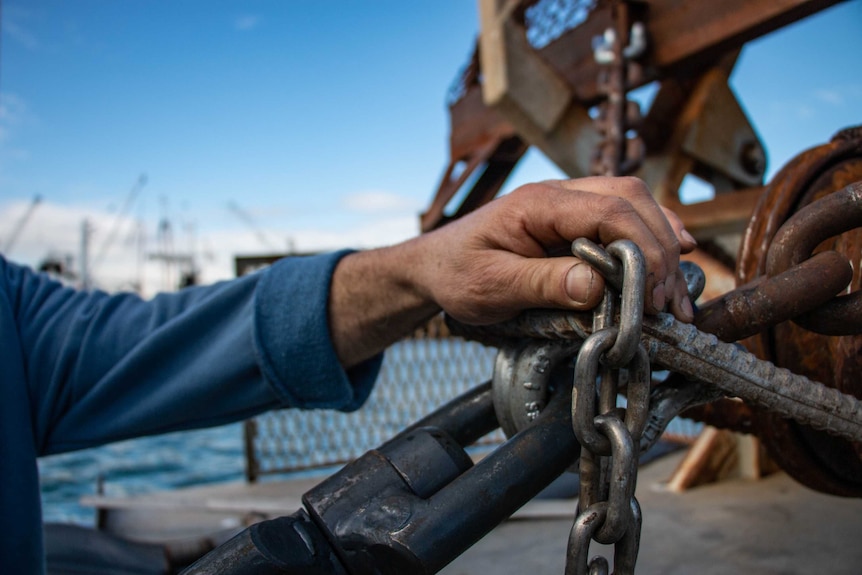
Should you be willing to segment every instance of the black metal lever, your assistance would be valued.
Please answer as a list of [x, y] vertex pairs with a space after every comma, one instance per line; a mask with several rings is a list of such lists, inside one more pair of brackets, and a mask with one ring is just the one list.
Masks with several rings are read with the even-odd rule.
[[184, 574], [268, 575], [290, 573], [346, 575], [433, 574], [443, 568], [541, 491], [577, 460], [580, 448], [572, 430], [569, 393], [555, 392], [548, 406], [534, 422], [474, 465], [464, 448], [498, 427], [489, 382], [455, 399], [408, 428], [376, 450], [369, 451], [303, 495], [305, 509], [289, 516], [256, 524], [191, 566]]

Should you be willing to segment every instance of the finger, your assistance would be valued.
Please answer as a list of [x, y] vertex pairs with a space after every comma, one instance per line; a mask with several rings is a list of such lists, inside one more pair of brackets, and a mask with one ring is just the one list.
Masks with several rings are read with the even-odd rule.
[[675, 283], [676, 291], [670, 298], [668, 306], [669, 311], [679, 320], [688, 323], [692, 322], [694, 318], [693, 306], [690, 298], [682, 271], [678, 269], [677, 274], [677, 279]]
[[604, 291], [604, 279], [589, 264], [577, 258], [571, 258], [576, 261], [566, 270], [563, 282], [563, 294], [557, 304], [561, 303], [568, 307], [578, 310], [592, 309], [601, 301]]
[[681, 253], [686, 254], [694, 250], [697, 246], [697, 240], [686, 230], [682, 221], [674, 211], [668, 208], [661, 206], [661, 207], [679, 242]]
[[660, 252], [653, 251], [652, 245], [640, 246], [647, 260], [648, 270], [654, 270], [657, 274], [648, 284], [649, 291], [647, 293], [651, 295], [652, 312], [662, 311], [669, 296], [675, 292], [675, 272], [679, 264], [680, 243], [665, 213], [655, 200], [646, 184], [637, 178], [591, 178], [584, 182], [587, 189], [598, 194], [610, 194], [624, 198], [629, 202], [648, 228], [654, 235], [660, 247]]
[[665, 212], [657, 203], [645, 183], [637, 178], [623, 177], [619, 178], [588, 178], [581, 180], [563, 182], [564, 187], [575, 187], [598, 194], [608, 194], [626, 199], [631, 205], [657, 240], [660, 252], [653, 251], [653, 244], [642, 245], [633, 237], [629, 238], [637, 243], [644, 253], [649, 271], [658, 274], [647, 282], [652, 301], [648, 301], [648, 310], [655, 312], [662, 310], [669, 296], [676, 292], [676, 270], [679, 264], [679, 255], [681, 247], [678, 237]]
[[[534, 252], [537, 246], [543, 246], [546, 252], [558, 246], [569, 247], [571, 242], [579, 237], [586, 237], [604, 244], [627, 237], [644, 248], [657, 250], [662, 253], [653, 259], [664, 267], [664, 248], [633, 204], [623, 197], [595, 193], [591, 191], [568, 189], [555, 185], [538, 190], [528, 184], [509, 195], [508, 214], [494, 214], [498, 221], [516, 220], [499, 227], [505, 231], [504, 246], [524, 255], [529, 251]], [[511, 233], [522, 230], [528, 233]], [[667, 235], [673, 237], [672, 229]]]
[[[679, 241], [664, 208], [656, 202], [647, 186], [642, 180], [631, 177], [591, 177], [575, 180], [561, 180], [560, 185], [566, 189], [583, 191], [600, 195], [621, 197], [629, 201], [658, 240], [667, 247], [674, 248]], [[678, 226], [683, 227], [680, 221]]]

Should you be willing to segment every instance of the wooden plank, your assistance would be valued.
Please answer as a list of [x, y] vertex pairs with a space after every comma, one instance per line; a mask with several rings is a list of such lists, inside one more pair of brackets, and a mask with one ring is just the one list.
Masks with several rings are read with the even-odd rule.
[[565, 82], [531, 47], [522, 28], [511, 16], [518, 2], [509, 2], [501, 9], [497, 0], [479, 0], [480, 23], [482, 32], [479, 39], [479, 54], [483, 76], [482, 93], [485, 103], [490, 107], [516, 108], [526, 115], [543, 132], [549, 132], [557, 123], [571, 102], [571, 92]]
[[712, 483], [731, 476], [738, 463], [738, 457], [733, 433], [725, 430], [721, 430], [711, 427], [707, 427], [702, 432], [695, 443], [689, 450], [667, 484], [668, 491], [681, 492], [696, 486], [708, 483]]
[[763, 193], [762, 186], [748, 189], [725, 193], [716, 195], [712, 200], [705, 202], [685, 205], [681, 204], [670, 204], [666, 205], [680, 217], [688, 231], [698, 239], [708, 239], [723, 234], [738, 233], [744, 231], [750, 219], [754, 208]]

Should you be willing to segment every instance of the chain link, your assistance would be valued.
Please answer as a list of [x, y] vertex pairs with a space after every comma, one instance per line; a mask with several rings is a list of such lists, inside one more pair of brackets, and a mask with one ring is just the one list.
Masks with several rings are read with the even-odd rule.
[[633, 173], [642, 163], [646, 152], [644, 142], [635, 132], [643, 121], [639, 105], [627, 97], [629, 86], [638, 84], [643, 75], [643, 67], [636, 60], [646, 51], [646, 36], [644, 24], [632, 21], [629, 3], [625, 0], [620, 0], [613, 3], [614, 26], [607, 28], [601, 38], [594, 45], [594, 58], [600, 67], [597, 83], [598, 90], [606, 97], [598, 106], [594, 121], [594, 126], [601, 139], [595, 151], [591, 167], [592, 173], [596, 175], [618, 176]]
[[[577, 356], [572, 395], [572, 423], [575, 434], [582, 446], [579, 468], [581, 486], [577, 516], [570, 535], [567, 554], [566, 575], [608, 574], [609, 562], [601, 556], [588, 561], [590, 541], [614, 546], [614, 574], [633, 574], [639, 548], [641, 515], [635, 492], [640, 441], [649, 418], [650, 366], [648, 353], [640, 343], [643, 320], [643, 299], [645, 287], [645, 263], [640, 249], [630, 241], [618, 241], [609, 245], [606, 252], [591, 242], [575, 241], [572, 252], [609, 277], [604, 300], [594, 314], [593, 333], [585, 339]], [[626, 409], [616, 407], [620, 385], [624, 380], [627, 393]], [[621, 299], [619, 325], [613, 325], [616, 302]]]

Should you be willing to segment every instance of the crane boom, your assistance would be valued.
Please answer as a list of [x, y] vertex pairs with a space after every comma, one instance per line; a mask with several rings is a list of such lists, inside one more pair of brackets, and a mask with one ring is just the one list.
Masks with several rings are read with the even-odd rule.
[[253, 231], [260, 242], [268, 248], [277, 251], [281, 249], [260, 229], [252, 216], [247, 212], [235, 201], [232, 200], [228, 202], [228, 209], [244, 222]]
[[25, 213], [20, 218], [3, 246], [2, 252], [7, 255], [11, 250], [20, 236], [26, 225], [32, 216], [35, 210], [42, 201], [42, 197], [37, 194], [30, 203]]
[[93, 261], [92, 268], [95, 270], [102, 262], [114, 242], [119, 229], [122, 223], [133, 203], [147, 182], [147, 178], [146, 174], [141, 174], [131, 189], [126, 198], [123, 205], [116, 215], [113, 225], [104, 241], [102, 243], [99, 251]]

